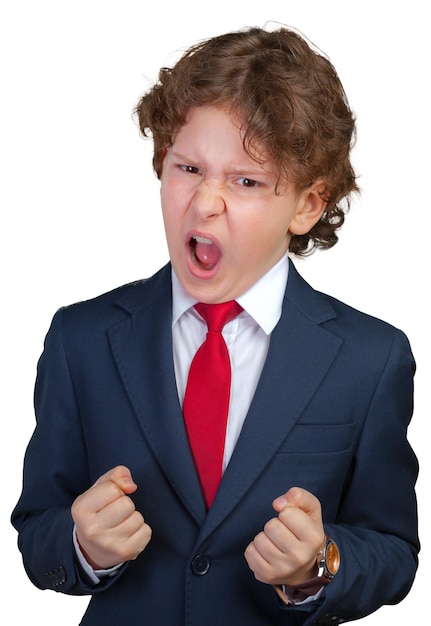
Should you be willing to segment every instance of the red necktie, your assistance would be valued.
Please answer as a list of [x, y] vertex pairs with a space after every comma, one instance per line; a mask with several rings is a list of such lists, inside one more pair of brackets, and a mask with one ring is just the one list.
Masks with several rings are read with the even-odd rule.
[[220, 304], [212, 304], [197, 303], [195, 308], [207, 323], [208, 331], [205, 340], [196, 353], [191, 364], [184, 400], [183, 411], [190, 444], [202, 487], [207, 507], [211, 506], [222, 475], [222, 466], [230, 395], [231, 373], [229, 353], [221, 332], [224, 326], [242, 311], [242, 307], [234, 301]]

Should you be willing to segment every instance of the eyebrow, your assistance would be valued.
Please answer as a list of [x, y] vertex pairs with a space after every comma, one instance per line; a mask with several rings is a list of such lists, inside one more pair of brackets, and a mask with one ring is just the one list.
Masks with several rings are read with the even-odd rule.
[[[232, 168], [228, 168], [228, 173], [232, 175], [246, 175], [250, 177], [261, 177], [263, 176], [271, 178], [275, 175], [274, 174], [264, 169], [257, 164], [256, 165], [252, 162], [246, 162], [243, 168], [241, 165], [240, 167], [236, 166]], [[171, 146], [171, 155], [185, 165], [198, 166], [200, 159], [187, 156], [177, 151]]]

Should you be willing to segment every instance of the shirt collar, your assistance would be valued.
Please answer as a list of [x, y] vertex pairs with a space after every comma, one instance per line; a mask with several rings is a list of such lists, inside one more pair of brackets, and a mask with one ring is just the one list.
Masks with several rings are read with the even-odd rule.
[[[287, 254], [250, 288], [236, 300], [264, 331], [268, 335], [272, 332], [281, 316], [283, 299], [287, 283], [289, 266]], [[196, 304], [196, 300], [186, 293], [172, 268], [172, 281], [173, 309], [172, 326], [176, 323], [183, 313]]]

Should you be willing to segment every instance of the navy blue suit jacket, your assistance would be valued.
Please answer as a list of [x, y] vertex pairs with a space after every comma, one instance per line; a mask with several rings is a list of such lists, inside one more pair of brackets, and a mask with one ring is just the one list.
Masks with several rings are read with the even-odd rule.
[[[281, 318], [274, 331], [262, 375], [238, 442], [210, 512], [206, 512], [189, 449], [175, 384], [171, 338], [171, 285], [169, 264], [149, 280], [137, 282], [91, 300], [62, 309], [55, 315], [39, 364], [35, 396], [37, 427], [26, 453], [23, 492], [12, 516], [28, 575], [37, 586], [73, 594], [94, 594], [81, 624], [96, 626], [116, 625], [187, 626], [256, 626], [337, 623], [336, 617], [346, 620], [362, 617], [383, 604], [399, 602], [410, 589], [416, 570], [418, 545], [414, 488], [418, 464], [405, 436], [411, 415], [414, 362], [406, 337], [393, 327], [313, 290], [297, 273], [292, 264]], [[284, 607], [271, 587], [256, 581], [243, 556], [246, 546], [274, 514], [271, 501], [293, 486], [301, 486], [316, 495], [322, 504], [326, 533], [337, 541], [341, 552], [341, 568], [320, 601], [297, 607]], [[119, 463], [129, 467], [139, 488], [132, 497], [153, 531], [152, 540], [142, 555], [93, 588], [74, 560], [70, 506], [102, 474]]]

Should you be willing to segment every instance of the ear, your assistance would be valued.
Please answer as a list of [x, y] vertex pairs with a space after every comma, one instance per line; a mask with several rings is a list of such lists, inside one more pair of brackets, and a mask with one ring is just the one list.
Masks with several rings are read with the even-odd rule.
[[327, 202], [325, 199], [326, 184], [323, 180], [319, 180], [310, 187], [299, 194], [297, 210], [289, 226], [289, 230], [292, 234], [301, 235], [308, 233], [314, 225], [318, 222], [326, 208]]

